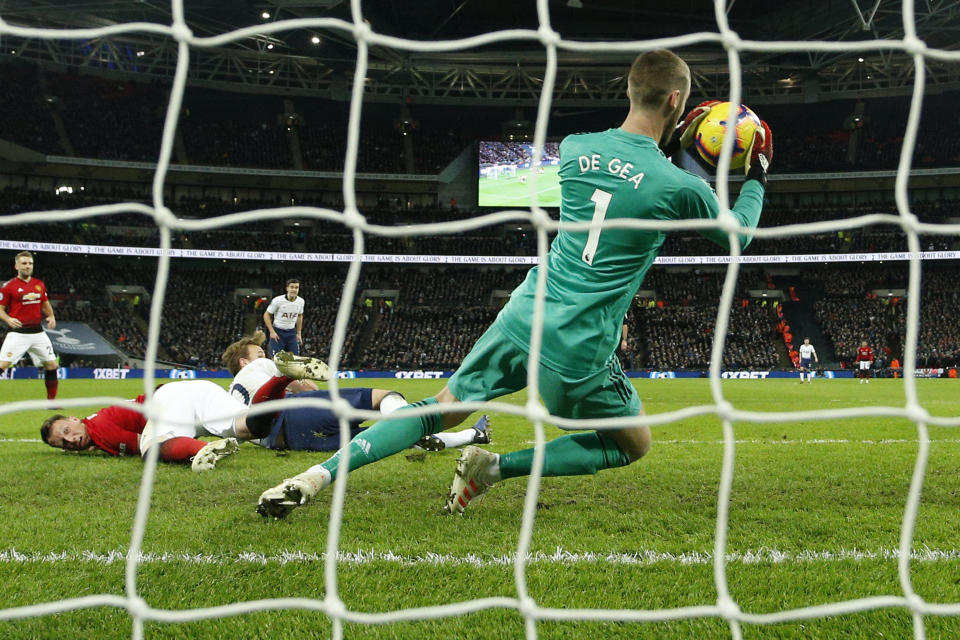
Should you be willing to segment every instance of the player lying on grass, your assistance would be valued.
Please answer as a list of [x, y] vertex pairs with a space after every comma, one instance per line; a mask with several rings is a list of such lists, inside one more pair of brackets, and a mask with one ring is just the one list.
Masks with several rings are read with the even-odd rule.
[[[146, 455], [152, 446], [159, 446], [159, 460], [174, 462], [191, 462], [194, 471], [206, 471], [214, 468], [218, 460], [237, 451], [239, 441], [263, 436], [270, 431], [270, 415], [244, 416], [248, 408], [215, 383], [204, 380], [189, 380], [160, 385], [153, 396], [161, 414], [151, 421], [139, 411], [122, 406], [107, 407], [83, 419], [59, 414], [48, 417], [41, 426], [41, 438], [50, 446], [76, 451], [99, 449], [113, 455]], [[277, 378], [274, 387], [289, 384], [291, 378]], [[253, 400], [259, 402], [276, 398], [266, 393]], [[197, 439], [203, 436], [213, 436], [219, 439], [209, 442]], [[145, 401], [141, 395], [129, 402], [141, 404]]]
[[[338, 418], [331, 410], [318, 408], [300, 408], [282, 411], [274, 422], [268, 436], [253, 442], [274, 449], [329, 451], [339, 448], [340, 427]], [[248, 405], [264, 385], [281, 374], [276, 363], [265, 356], [262, 346], [267, 338], [261, 330], [236, 341], [227, 347], [222, 355], [222, 362], [234, 377], [229, 389], [231, 396]], [[339, 393], [357, 410], [379, 410], [384, 416], [408, 404], [403, 395], [396, 391], [372, 388], [342, 388]], [[483, 415], [473, 427], [454, 433], [445, 433], [424, 436], [413, 446], [432, 451], [474, 444], [484, 444], [490, 441], [488, 419]], [[309, 379], [295, 381], [287, 386], [287, 397], [331, 399], [329, 391], [321, 390]], [[276, 357], [279, 362], [304, 363], [316, 362], [320, 364], [314, 373], [326, 371], [321, 361], [280, 352]], [[355, 420], [350, 423], [352, 437], [363, 431], [362, 420]]]
[[[550, 414], [571, 419], [629, 418], [642, 414], [641, 402], [615, 357], [625, 313], [665, 240], [664, 231], [634, 228], [571, 230], [562, 226], [553, 241], [545, 265], [532, 268], [486, 333], [477, 341], [447, 385], [438, 395], [410, 406], [419, 407], [445, 403], [447, 411], [409, 418], [403, 409], [359, 434], [348, 446], [351, 471], [403, 450], [424, 436], [458, 425], [468, 414], [450, 406], [460, 401], [487, 401], [525, 388], [539, 269], [547, 271], [539, 375], [539, 395]], [[621, 219], [670, 221], [719, 218], [720, 208], [717, 196], [705, 181], [673, 165], [667, 157], [692, 144], [697, 125], [715, 102], [702, 103], [679, 120], [690, 91], [690, 70], [680, 57], [666, 50], [644, 52], [634, 61], [628, 76], [629, 113], [620, 127], [602, 132], [567, 136], [560, 145], [561, 224]], [[627, 465], [646, 454], [652, 442], [648, 426], [566, 434], [545, 444], [544, 476], [582, 475]], [[462, 512], [468, 503], [498, 481], [531, 473], [533, 448], [499, 455], [470, 445], [462, 453], [445, 507], [449, 513]], [[747, 151], [746, 179], [730, 213], [745, 232], [736, 236], [741, 247], [751, 242], [748, 233], [759, 221], [765, 189], [767, 163], [772, 156], [772, 133], [762, 121]], [[312, 498], [338, 475], [340, 452], [329, 460], [261, 493], [257, 509], [264, 515], [281, 517]], [[699, 232], [728, 249], [733, 235], [716, 227]]]
[[[317, 408], [293, 408], [265, 414], [245, 415], [249, 405], [211, 381], [191, 380], [160, 385], [154, 394], [162, 413], [157, 419], [150, 421], [139, 411], [120, 406], [110, 406], [84, 419], [58, 414], [47, 418], [41, 427], [41, 438], [49, 445], [67, 450], [99, 449], [113, 455], [146, 455], [152, 445], [160, 445], [160, 460], [174, 462], [191, 462], [194, 471], [205, 471], [214, 468], [218, 460], [237, 451], [239, 440], [253, 440], [264, 446], [277, 449], [330, 450], [338, 448], [339, 420], [330, 410]], [[324, 379], [330, 374], [323, 361], [290, 356], [280, 363], [284, 376], [273, 362], [262, 357], [256, 358], [258, 374], [251, 370], [241, 379], [251, 386], [244, 390], [251, 404], [282, 398], [295, 382], [308, 376]], [[376, 389], [345, 389], [342, 394], [354, 408], [362, 410], [380, 410], [387, 413], [398, 407], [397, 400], [384, 402], [393, 395], [406, 404], [397, 392]], [[470, 442], [490, 442], [485, 416], [474, 427], [462, 433], [460, 441], [451, 441], [450, 446], [461, 446]], [[423, 442], [422, 449], [441, 450], [447, 442]], [[330, 398], [326, 391], [307, 391], [298, 396]], [[352, 434], [362, 431], [360, 419], [350, 423]], [[198, 438], [213, 435], [219, 439], [208, 443]], [[143, 403], [142, 395], [130, 402]], [[265, 370], [269, 371], [268, 375], [258, 375]]]

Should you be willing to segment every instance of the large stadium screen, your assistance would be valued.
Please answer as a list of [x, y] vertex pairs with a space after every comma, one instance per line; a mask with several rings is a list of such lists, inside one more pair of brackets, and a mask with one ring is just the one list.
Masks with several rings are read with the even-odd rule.
[[559, 142], [546, 142], [540, 166], [532, 167], [533, 144], [528, 142], [480, 141], [479, 145], [478, 188], [478, 206], [514, 208], [530, 206], [530, 175], [536, 172], [538, 205], [548, 207], [560, 207], [559, 164]]

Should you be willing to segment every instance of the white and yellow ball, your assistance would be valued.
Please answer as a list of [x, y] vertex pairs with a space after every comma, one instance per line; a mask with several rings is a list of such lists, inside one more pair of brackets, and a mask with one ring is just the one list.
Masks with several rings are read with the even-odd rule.
[[738, 108], [726, 101], [712, 106], [711, 111], [698, 125], [694, 140], [694, 145], [701, 158], [711, 166], [717, 167], [728, 123], [736, 121], [736, 130], [733, 140], [735, 145], [731, 159], [731, 168], [742, 168], [746, 160], [746, 150], [751, 143], [755, 132], [761, 123], [759, 117], [746, 106], [741, 104]]

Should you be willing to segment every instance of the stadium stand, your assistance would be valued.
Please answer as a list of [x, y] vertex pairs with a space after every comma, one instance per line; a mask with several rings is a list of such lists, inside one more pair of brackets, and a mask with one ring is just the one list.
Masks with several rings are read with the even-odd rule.
[[[687, 271], [679, 272], [659, 268], [649, 271], [644, 287], [654, 290], [656, 297], [638, 302], [633, 309], [628, 334], [643, 338], [639, 343], [638, 368], [665, 369], [705, 369], [709, 367], [716, 316], [716, 302], [719, 298], [724, 276], [722, 272]], [[781, 364], [775, 341], [776, 316], [773, 306], [750, 301], [743, 292], [742, 283], [734, 296], [741, 302], [733, 307], [723, 363], [724, 368], [769, 369]], [[745, 272], [743, 278], [753, 277]]]
[[[902, 360], [906, 321], [906, 300], [897, 294], [878, 295], [877, 291], [903, 290], [907, 284], [905, 270], [895, 267], [865, 266], [842, 273], [813, 268], [804, 272], [804, 281], [822, 289], [824, 296], [815, 303], [817, 315], [842, 365], [851, 368], [856, 349], [862, 340], [867, 340], [876, 352], [881, 368], [895, 358]], [[933, 265], [922, 272], [920, 333], [917, 354], [917, 365], [924, 367], [956, 366], [960, 359], [960, 341], [955, 322], [960, 312], [960, 298], [955, 290], [955, 274], [948, 267]]]
[[56, 134], [55, 124], [51, 114], [52, 108], [35, 80], [41, 74], [34, 66], [3, 64], [0, 68], [0, 82], [6, 87], [17, 87], [19, 100], [0, 100], [0, 138], [42, 153], [56, 154], [65, 153]]
[[[107, 78], [94, 75], [50, 72], [26, 63], [7, 63], [0, 66], [0, 78], [29, 92], [20, 100], [2, 107], [8, 111], [0, 122], [0, 136], [44, 153], [117, 160], [156, 161], [169, 86], [157, 83]], [[289, 99], [190, 87], [186, 94], [180, 118], [179, 138], [182, 145], [173, 161], [201, 165], [279, 169], [300, 168], [324, 171], [342, 171], [346, 145], [346, 104], [301, 97]], [[866, 101], [842, 100], [799, 105], [765, 105], [761, 113], [777, 133], [777, 173], [894, 169], [899, 159], [908, 102], [905, 98], [872, 98]], [[364, 107], [358, 165], [359, 172], [384, 173], [436, 174], [477, 140], [498, 139], [503, 132], [490, 126], [511, 118], [509, 108], [485, 109], [484, 117], [476, 117], [469, 108], [452, 109], [427, 105], [370, 105]], [[924, 122], [914, 156], [914, 167], [960, 166], [960, 133], [953, 125], [956, 100], [953, 93], [926, 96], [922, 118]], [[599, 109], [588, 114], [551, 121], [548, 135], [558, 139], [570, 131], [593, 129], [607, 118], [616, 127], [620, 109]], [[491, 147], [492, 157], [480, 159], [498, 163], [506, 158]], [[56, 119], [63, 120], [63, 134], [57, 135]]]
[[[492, 292], [512, 289], [525, 271], [514, 269], [393, 269], [370, 267], [365, 270], [341, 364], [357, 368], [402, 366], [449, 368], [478, 335], [500, 303]], [[162, 358], [187, 367], [217, 367], [220, 347], [250, 328], [251, 306], [247, 300], [204, 310], [203, 299], [233, 300], [233, 289], [240, 286], [280, 288], [267, 266], [241, 263], [212, 264], [177, 261], [174, 266], [161, 335]], [[706, 368], [721, 277], [703, 272], [694, 280], [655, 267], [646, 283], [658, 296], [637, 306], [629, 320], [631, 349], [621, 354], [630, 368]], [[902, 301], [870, 297], [872, 289], [905, 287], [906, 270], [901, 265], [852, 270], [809, 268], [791, 283], [817, 292], [816, 317], [840, 366], [849, 366], [853, 348], [864, 337], [874, 342], [881, 364], [901, 355], [904, 317]], [[105, 258], [75, 257], [58, 266], [60, 317], [88, 322], [132, 358], [144, 357], [146, 304], [133, 307], [122, 301], [105, 305], [107, 284], [137, 285], [151, 292], [154, 280], [152, 261], [146, 258], [118, 269]], [[353, 252], [353, 239], [340, 224], [317, 221], [298, 227], [264, 221], [227, 229], [174, 233], [174, 248], [272, 251]], [[408, 238], [366, 237], [367, 253], [458, 255], [534, 255], [536, 236], [511, 224], [454, 235]], [[142, 216], [124, 214], [90, 220], [5, 227], [11, 238], [41, 242], [53, 237], [78, 244], [153, 247], [159, 243], [155, 225]], [[735, 307], [724, 366], [754, 368], [790, 366], [776, 331], [779, 320], [772, 307], [760, 307], [738, 290], [737, 298], [746, 302]], [[774, 240], [756, 239], [744, 254], [841, 253], [907, 250], [903, 233], [878, 227]], [[927, 270], [924, 282], [924, 326], [919, 355], [921, 365], [951, 363], [959, 357], [955, 332], [943, 318], [956, 317], [956, 297], [948, 293], [949, 276]], [[297, 272], [304, 279], [304, 297], [311, 302], [304, 331], [309, 351], [327, 358], [345, 267], [312, 265]], [[123, 199], [145, 201], [135, 190], [95, 191], [67, 194], [8, 187], [0, 191], [0, 206], [6, 214], [32, 210], [70, 208]], [[762, 219], [762, 226], [842, 218], [876, 212], [895, 213], [893, 203], [871, 202], [856, 206], [771, 206]], [[277, 204], [271, 201], [184, 197], [174, 205], [179, 216], [198, 218]], [[451, 215], [450, 210], [385, 208], [364, 212], [373, 223], [393, 225], [422, 222]], [[670, 234], [663, 255], [719, 255], [723, 253], [706, 240], [692, 234]], [[914, 209], [921, 221], [942, 222], [956, 215], [960, 202], [919, 203]], [[923, 250], [949, 250], [956, 244], [950, 236], [920, 236]], [[365, 289], [397, 290], [396, 299], [364, 301], [359, 295]], [[423, 340], [423, 328], [431, 333], [441, 327], [450, 340]], [[766, 286], [766, 275], [750, 272], [758, 287]]]

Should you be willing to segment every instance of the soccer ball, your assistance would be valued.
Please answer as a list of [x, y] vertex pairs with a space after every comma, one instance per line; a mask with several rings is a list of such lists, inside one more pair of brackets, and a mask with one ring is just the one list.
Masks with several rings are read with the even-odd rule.
[[728, 124], [733, 118], [732, 110], [736, 112], [736, 130], [734, 140], [735, 145], [731, 159], [731, 168], [740, 168], [744, 166], [746, 161], [746, 150], [760, 124], [760, 118], [746, 106], [741, 104], [737, 112], [729, 102], [722, 102], [713, 106], [708, 114], [699, 124], [695, 135], [694, 144], [701, 158], [710, 165], [716, 167], [719, 161], [722, 145]]

